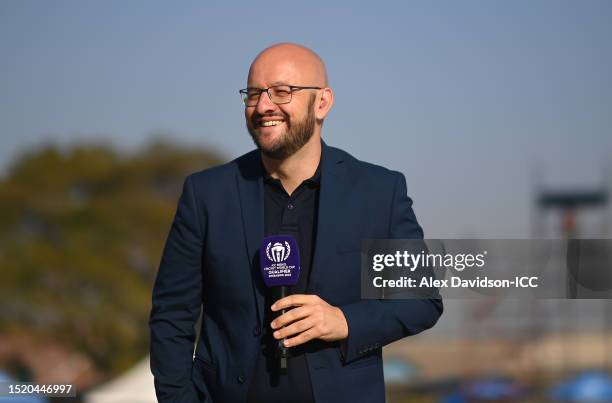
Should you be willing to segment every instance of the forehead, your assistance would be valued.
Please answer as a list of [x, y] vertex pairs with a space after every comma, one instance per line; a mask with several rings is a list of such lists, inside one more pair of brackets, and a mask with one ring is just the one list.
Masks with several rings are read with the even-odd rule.
[[276, 59], [268, 57], [263, 57], [254, 61], [249, 71], [247, 83], [247, 87], [255, 87], [264, 88], [269, 86], [281, 84], [304, 85], [309, 85], [308, 81], [308, 71], [304, 64], [292, 59]]

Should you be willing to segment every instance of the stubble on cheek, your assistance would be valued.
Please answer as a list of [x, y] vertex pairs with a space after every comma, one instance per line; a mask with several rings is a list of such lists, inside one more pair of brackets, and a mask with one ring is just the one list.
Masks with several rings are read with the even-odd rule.
[[257, 128], [257, 122], [263, 115], [254, 114], [249, 124], [247, 124], [247, 128], [255, 144], [262, 153], [271, 158], [276, 159], [284, 159], [292, 155], [305, 145], [313, 135], [315, 126], [314, 106], [315, 96], [311, 95], [306, 115], [301, 121], [297, 121], [293, 124], [287, 115], [283, 114], [285, 128], [275, 140], [267, 146], [263, 148]]

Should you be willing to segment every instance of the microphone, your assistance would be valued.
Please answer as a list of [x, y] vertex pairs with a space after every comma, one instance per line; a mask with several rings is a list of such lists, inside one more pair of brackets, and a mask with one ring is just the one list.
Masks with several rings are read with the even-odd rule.
[[[260, 248], [260, 264], [261, 272], [264, 282], [267, 287], [280, 292], [280, 297], [275, 300], [282, 299], [288, 295], [288, 287], [296, 284], [299, 280], [300, 268], [299, 248], [297, 242], [293, 236], [289, 235], [272, 235], [264, 239]], [[288, 348], [283, 345], [284, 339], [278, 341], [277, 353], [280, 359], [280, 369], [284, 371], [287, 369]], [[284, 314], [287, 310], [283, 309], [277, 316]]]

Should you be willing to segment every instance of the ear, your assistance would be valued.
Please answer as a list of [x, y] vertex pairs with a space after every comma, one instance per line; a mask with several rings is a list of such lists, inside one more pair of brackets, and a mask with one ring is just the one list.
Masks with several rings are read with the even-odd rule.
[[324, 119], [333, 105], [333, 100], [334, 98], [332, 89], [328, 87], [322, 89], [319, 98], [315, 111], [316, 119], [320, 121]]

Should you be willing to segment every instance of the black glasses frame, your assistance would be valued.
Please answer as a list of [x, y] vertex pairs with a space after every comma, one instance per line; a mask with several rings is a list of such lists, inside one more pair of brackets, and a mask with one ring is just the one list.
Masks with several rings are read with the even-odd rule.
[[[254, 88], [251, 87], [239, 90], [239, 95], [240, 93], [244, 105], [248, 107], [256, 105], [263, 92], [266, 92], [271, 102], [275, 103], [277, 105], [290, 103], [292, 99], [293, 92], [304, 89], [314, 89], [318, 90], [323, 88], [322, 87], [308, 86], [281, 85], [280, 85], [276, 85], [264, 89]], [[272, 99], [272, 95], [269, 90], [272, 88], [276, 88], [278, 87], [289, 87], [290, 91], [290, 96], [288, 101], [284, 102], [274, 102]], [[247, 105], [246, 100], [249, 91], [253, 91], [254, 90], [259, 91], [257, 102], [253, 105]]]

